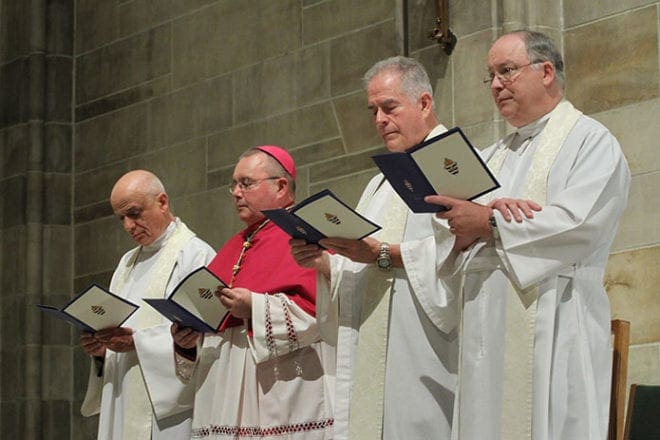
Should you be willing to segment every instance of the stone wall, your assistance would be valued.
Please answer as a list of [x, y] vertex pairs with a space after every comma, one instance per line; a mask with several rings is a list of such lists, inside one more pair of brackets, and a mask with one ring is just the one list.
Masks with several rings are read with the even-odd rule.
[[660, 136], [660, 85], [658, 43], [658, 0], [599, 0], [586, 5], [548, 0], [450, 0], [451, 26], [459, 41], [451, 57], [426, 37], [435, 24], [433, 0], [46, 0], [27, 2], [0, 0], [0, 105], [0, 210], [1, 314], [0, 359], [2, 363], [0, 433], [2, 437], [95, 439], [96, 418], [84, 419], [78, 414], [87, 379], [88, 360], [77, 346], [77, 332], [34, 312], [34, 302], [59, 303], [92, 281], [107, 284], [119, 256], [133, 245], [111, 212], [107, 199], [114, 180], [129, 169], [148, 168], [160, 176], [168, 189], [175, 213], [212, 246], [218, 247], [240, 227], [226, 189], [237, 156], [248, 147], [266, 143], [289, 147], [299, 166], [298, 198], [329, 187], [352, 205], [375, 170], [370, 155], [383, 149], [372, 125], [359, 77], [378, 59], [406, 53], [423, 61], [436, 89], [436, 111], [446, 126], [461, 125], [476, 145], [484, 147], [510, 130], [499, 116], [482, 81], [488, 47], [500, 32], [528, 26], [553, 35], [565, 50], [568, 97], [583, 111], [608, 125], [621, 142], [634, 174], [630, 202], [616, 239], [606, 281], [615, 317], [632, 320], [631, 382], [660, 383], [660, 311], [655, 290], [660, 247], [657, 140]]

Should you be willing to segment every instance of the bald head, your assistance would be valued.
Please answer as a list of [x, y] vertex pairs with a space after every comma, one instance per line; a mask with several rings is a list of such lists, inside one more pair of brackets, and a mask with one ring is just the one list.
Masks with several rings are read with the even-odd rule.
[[146, 170], [134, 170], [123, 175], [115, 184], [111, 192], [110, 201], [113, 211], [122, 223], [125, 229], [139, 245], [149, 245], [161, 236], [174, 217], [170, 212], [169, 201], [163, 185], [156, 175]]

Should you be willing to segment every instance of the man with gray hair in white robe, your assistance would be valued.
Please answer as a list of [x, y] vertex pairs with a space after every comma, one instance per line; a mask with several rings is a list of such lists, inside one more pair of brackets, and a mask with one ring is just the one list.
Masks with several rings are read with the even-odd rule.
[[86, 396], [81, 411], [85, 417], [100, 413], [98, 433], [98, 440], [146, 439], [161, 440], [176, 440], [189, 439], [191, 434], [191, 420], [194, 389], [180, 382], [176, 376], [173, 361], [174, 355], [169, 322], [141, 299], [147, 297], [165, 298], [187, 274], [211, 261], [216, 253], [208, 244], [195, 236], [179, 218], [174, 217], [170, 210], [169, 199], [160, 180], [149, 171], [136, 170], [123, 175], [114, 185], [110, 199], [113, 210], [125, 229], [139, 246], [126, 253], [121, 259], [112, 277], [110, 291], [139, 305], [139, 309], [121, 327], [106, 329], [93, 333], [82, 333], [81, 342], [83, 350], [93, 358]]
[[482, 152], [502, 186], [490, 196], [472, 203], [440, 196], [427, 197], [426, 201], [445, 206], [449, 210], [438, 214], [437, 225], [447, 225], [456, 238], [453, 251], [440, 271], [450, 292], [460, 300], [463, 313], [460, 328], [461, 351], [453, 439], [601, 440], [607, 437], [611, 366], [610, 305], [602, 283], [607, 256], [627, 201], [631, 173], [617, 141], [605, 127], [577, 110], [564, 98], [563, 60], [550, 38], [538, 32], [515, 31], [497, 38], [488, 54], [488, 76], [484, 79], [503, 118], [518, 130]]

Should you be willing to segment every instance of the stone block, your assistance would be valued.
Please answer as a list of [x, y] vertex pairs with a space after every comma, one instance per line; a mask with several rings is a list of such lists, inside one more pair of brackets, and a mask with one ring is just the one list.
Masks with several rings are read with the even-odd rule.
[[[630, 347], [629, 351], [628, 366], [628, 375], [627, 380], [628, 386], [632, 384], [660, 385], [660, 345], [656, 343], [651, 344], [634, 345]], [[631, 323], [631, 330], [632, 332], [634, 323]]]
[[317, 2], [310, 5], [305, 4], [302, 13], [303, 33], [303, 41], [305, 45], [309, 45], [321, 41], [333, 38], [394, 18], [398, 2], [391, 0], [363, 0], [359, 2], [348, 0], [336, 0], [332, 1]]
[[450, 4], [450, 29], [459, 37], [488, 29], [492, 26], [492, 15], [491, 2], [487, 0], [456, 0]]
[[98, 422], [99, 416], [97, 415], [90, 417], [83, 417], [80, 413], [79, 408], [81, 407], [83, 400], [81, 399], [73, 402], [74, 411], [72, 411], [71, 422], [72, 435], [71, 440], [88, 440], [97, 438], [98, 428]]
[[49, 0], [46, 6], [47, 9], [46, 32], [47, 37], [46, 42], [46, 53], [53, 54], [71, 56], [73, 55], [74, 18], [74, 1], [70, 0]]
[[492, 36], [490, 31], [477, 33], [459, 40], [457, 47], [461, 48], [452, 55], [454, 72], [458, 72], [454, 77], [454, 88], [455, 92], [454, 105], [455, 124], [461, 126], [471, 125], [492, 120], [494, 107], [489, 88], [483, 84], [483, 78], [487, 72], [486, 63], [487, 53], [492, 42]]
[[618, 140], [626, 157], [632, 174], [637, 175], [660, 170], [660, 157], [657, 153], [656, 145], [660, 135], [660, 125], [656, 122], [660, 121], [660, 97], [617, 108], [593, 115], [593, 117], [605, 125], [614, 135]]
[[29, 101], [30, 97], [29, 82], [25, 80], [29, 77], [29, 62], [28, 58], [22, 57], [13, 60], [4, 65], [0, 66], [0, 78], [2, 78], [4, 84], [12, 84], [12, 87], [0, 87], [0, 129], [23, 122], [27, 122], [29, 118]]
[[156, 78], [169, 73], [171, 61], [170, 57], [171, 35], [171, 25], [167, 24], [116, 42], [80, 56], [76, 59], [76, 104], [82, 104]]
[[340, 156], [346, 153], [345, 152], [343, 142], [341, 138], [336, 138], [325, 141], [323, 141], [291, 150], [290, 153], [294, 159], [298, 172], [304, 166]]
[[49, 173], [43, 175], [43, 220], [46, 224], [57, 225], [70, 225], [72, 220], [71, 215], [71, 192], [72, 190], [71, 183], [72, 178], [70, 174]]
[[[40, 344], [45, 345], [67, 346], [71, 344], [72, 336], [75, 332], [76, 338], [79, 336], [80, 332], [71, 325], [62, 320], [35, 310], [35, 312], [40, 314], [39, 318], [41, 326], [41, 337]], [[40, 299], [39, 303], [59, 308], [64, 306], [71, 298], [71, 294], [66, 295], [48, 295]]]
[[194, 82], [203, 78], [217, 76], [248, 65], [295, 50], [300, 48], [300, 6], [297, 0], [274, 1], [270, 0], [246, 0], [239, 2], [219, 2], [174, 21], [173, 26], [173, 69], [175, 87]]
[[445, 54], [435, 46], [430, 47], [412, 54], [413, 58], [417, 59], [424, 67], [427, 73], [434, 92], [434, 109], [439, 121], [449, 128], [454, 125], [453, 118], [454, 118], [453, 111], [454, 104], [453, 77], [451, 57]]
[[77, 122], [81, 122], [87, 119], [107, 113], [163, 95], [170, 91], [171, 75], [165, 75], [152, 80], [135, 86], [119, 92], [79, 106], [75, 110], [75, 117]]
[[[25, 380], [25, 356], [24, 349], [17, 347], [13, 348], [7, 347], [3, 347], [2, 353], [3, 367], [0, 373], [1, 386], [3, 397], [2, 402], [19, 401], [24, 396]], [[8, 359], [12, 362], [3, 362]], [[15, 438], [22, 438], [22, 436], [12, 437]], [[3, 343], [6, 341], [3, 337]]]
[[[72, 351], [71, 347], [65, 346], [53, 346], [46, 345], [42, 347], [42, 360], [41, 364], [42, 370], [42, 382], [45, 386], [42, 387], [42, 398], [45, 400], [65, 400], [71, 398], [72, 380]], [[67, 438], [65, 437], [56, 437], [59, 438]]]
[[[442, 50], [436, 41], [428, 37], [436, 27], [437, 10], [436, 1], [432, 0], [425, 0], [411, 3], [407, 3], [408, 31], [408, 41], [409, 51], [413, 53], [422, 49], [433, 47], [437, 49], [438, 54], [442, 53]], [[452, 19], [451, 15], [455, 8], [450, 8], [450, 28], [455, 35], [461, 35], [456, 33], [455, 26], [459, 23]], [[468, 8], [472, 10], [477, 8]], [[463, 9], [469, 9], [464, 7]]]
[[76, 208], [73, 213], [74, 217], [74, 224], [83, 223], [95, 220], [101, 218], [114, 215], [113, 211], [108, 200], [99, 202], [79, 208]]
[[139, 104], [97, 118], [91, 119], [77, 125], [75, 141], [75, 167], [78, 172], [86, 171], [146, 152], [150, 142], [150, 128], [147, 104]]
[[23, 173], [27, 170], [27, 158], [30, 147], [30, 133], [28, 124], [17, 124], [0, 130], [0, 153], [2, 156], [0, 163], [2, 166], [0, 175], [5, 178]]
[[[25, 314], [21, 312], [26, 309], [26, 302], [23, 293], [11, 293], [7, 291], [3, 291], [0, 303], [2, 307], [0, 311], [0, 316], [2, 316], [2, 322], [0, 322], [0, 328], [2, 331], [2, 335], [6, 335], [2, 340], [3, 350], [15, 350], [25, 343]], [[6, 389], [3, 386], [3, 396]]]
[[202, 137], [171, 148], [167, 148], [130, 160], [130, 169], [145, 169], [151, 171], [159, 177], [165, 187], [170, 199], [186, 194], [199, 192], [206, 189], [206, 143]]
[[[136, 245], [131, 239], [129, 234], [124, 231], [119, 221], [112, 217], [74, 226], [74, 234], [75, 246], [74, 253], [76, 257], [74, 261], [74, 277], [78, 277], [113, 270], [122, 255]], [[99, 252], [100, 248], [104, 252]]]
[[330, 60], [331, 72], [330, 82], [332, 95], [335, 96], [363, 89], [362, 82], [362, 77], [371, 66], [380, 60], [396, 55], [400, 52], [397, 42], [397, 29], [395, 20], [389, 20], [382, 23], [336, 39], [331, 41]]
[[71, 424], [70, 415], [73, 411], [72, 406], [72, 402], [69, 400], [70, 396], [59, 399], [47, 401], [42, 401], [41, 406], [41, 420], [42, 424], [41, 429], [43, 440], [58, 440], [71, 438]]
[[209, 170], [229, 167], [234, 165], [239, 155], [249, 148], [258, 145], [275, 144], [287, 149], [294, 149], [300, 146], [312, 144], [324, 140], [338, 137], [339, 133], [333, 109], [329, 102], [324, 102], [260, 121], [234, 127], [209, 137], [208, 166]]
[[[116, 181], [125, 173], [131, 169], [128, 161], [117, 163], [87, 172], [77, 173], [75, 176], [75, 193], [74, 206], [76, 209], [90, 205], [103, 204], [109, 206], [109, 198], [113, 187]], [[84, 221], [76, 216], [76, 224]], [[109, 211], [101, 209], [107, 216]], [[94, 219], [87, 216], [87, 221]], [[98, 207], [93, 210], [98, 211], [100, 207]], [[112, 216], [112, 209], [109, 213]]]
[[173, 14], [172, 7], [174, 3], [188, 3], [186, 2], [179, 2], [171, 0], [135, 0], [129, 2], [120, 4], [118, 9], [119, 23], [119, 35], [124, 36], [131, 35], [161, 24], [166, 21], [170, 20]]
[[73, 361], [71, 373], [73, 384], [73, 400], [83, 400], [86, 393], [90, 370], [91, 358], [82, 349], [78, 341], [76, 343], [72, 348], [72, 355]]
[[3, 194], [2, 201], [2, 228], [8, 228], [25, 224], [27, 219], [26, 215], [27, 207], [27, 198], [26, 189], [27, 181], [25, 175], [17, 175], [1, 181], [0, 182], [0, 194]]
[[502, 121], [491, 121], [469, 126], [461, 127], [462, 130], [473, 146], [481, 151], [492, 144], [497, 140], [504, 136], [504, 133], [500, 132]]
[[[26, 248], [27, 244], [26, 231], [26, 227], [22, 225], [3, 230], [3, 240], [0, 244], [4, 263], [0, 269], [0, 280], [2, 288], [0, 292], [3, 296], [10, 295], [21, 295], [26, 293]], [[6, 257], [11, 256], [12, 264], [6, 264]]]
[[[23, 401], [16, 399], [9, 401], [4, 399], [0, 405], [0, 434], [2, 438], [15, 439], [24, 438], [25, 430], [25, 404]], [[5, 389], [3, 389], [3, 396], [7, 395]], [[18, 393], [12, 396], [18, 397]]]
[[221, 21], [216, 8], [211, 8], [175, 19], [172, 23], [172, 80], [174, 88], [179, 88], [199, 81], [209, 77], [211, 69], [209, 56], [215, 27]]
[[355, 152], [376, 146], [383, 145], [383, 141], [377, 133], [374, 123], [374, 118], [371, 111], [368, 108], [367, 96], [365, 91], [361, 91], [334, 99], [334, 105], [339, 126], [348, 152]]
[[[22, 57], [30, 54], [30, 33], [32, 24], [31, 21], [33, 14], [30, 14], [31, 5], [29, 2], [15, 1], [3, 2], [2, 9], [2, 13], [0, 17], [0, 48], [0, 62], [3, 64], [18, 57]], [[3, 82], [7, 80], [3, 76]]]
[[70, 172], [72, 168], [72, 128], [70, 123], [46, 123], [44, 126], [44, 141], [45, 147], [43, 152], [44, 156], [44, 160], [43, 167], [45, 172], [58, 172], [63, 173]]
[[232, 105], [231, 80], [227, 75], [212, 80], [198, 83], [165, 96], [152, 100], [150, 107], [153, 130], [153, 145], [158, 148], [185, 141], [227, 128], [232, 124]]
[[[658, 9], [654, 6], [637, 10], [566, 31], [564, 37], [567, 86], [567, 96], [575, 106], [588, 114], [599, 112], [660, 96], [658, 48]], [[602, 38], [603, 35], [617, 36], [612, 38]]]
[[183, 197], [174, 200], [178, 214], [197, 235], [215, 249], [219, 249], [230, 237], [246, 226], [239, 219], [230, 195], [227, 190], [227, 185], [212, 190]]
[[44, 297], [56, 294], [67, 295], [71, 295], [72, 259], [72, 244], [73, 232], [71, 226], [58, 226], [44, 225], [43, 230], [43, 251]]
[[118, 35], [118, 3], [114, 1], [82, 0], [77, 0], [75, 4], [76, 23], [75, 34], [76, 53], [79, 54], [98, 48], [107, 44], [116, 39]]
[[[77, 293], [81, 292], [91, 284], [95, 283], [102, 286], [107, 287], [109, 286], [115, 268], [119, 261], [119, 259], [115, 262], [115, 266], [111, 269], [106, 271], [89, 274], [74, 278], [73, 283], [73, 292]], [[78, 343], [75, 341], [74, 345]]]
[[656, 171], [648, 174], [633, 176], [627, 206], [620, 223], [612, 248], [612, 252], [643, 247], [660, 243], [660, 195], [657, 190], [660, 186], [660, 172]]
[[293, 110], [300, 106], [329, 98], [330, 94], [329, 79], [329, 46], [321, 44], [305, 50], [298, 51], [279, 57], [269, 59], [241, 70], [234, 73], [234, 89], [236, 122], [240, 124]]
[[639, 8], [645, 5], [657, 4], [657, 0], [599, 0], [598, 7], [592, 7], [595, 5], [584, 2], [567, 2], [563, 4], [564, 27], [569, 28], [578, 25], [588, 23], [600, 19]]
[[660, 341], [660, 322], [658, 318], [660, 314], [660, 304], [657, 300], [657, 287], [660, 280], [660, 273], [657, 269], [657, 263], [660, 256], [660, 246], [653, 247], [610, 255], [608, 263], [604, 284], [611, 302], [613, 318], [623, 319], [631, 322], [631, 344], [639, 344]]
[[310, 185], [310, 193], [313, 194], [326, 188], [330, 190], [349, 206], [355, 208], [364, 189], [370, 180], [377, 174], [378, 170], [372, 167], [366, 171], [346, 176], [331, 180], [324, 181], [321, 183]]
[[310, 174], [310, 184], [315, 184], [322, 181], [333, 179], [375, 168], [375, 164], [371, 158], [373, 154], [384, 152], [383, 148], [378, 148], [351, 155], [342, 156], [335, 159], [323, 162], [310, 166], [309, 170]]

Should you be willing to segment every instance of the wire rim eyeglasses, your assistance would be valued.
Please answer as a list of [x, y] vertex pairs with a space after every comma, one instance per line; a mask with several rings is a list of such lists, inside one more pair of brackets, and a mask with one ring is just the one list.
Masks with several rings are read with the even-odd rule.
[[280, 179], [282, 176], [270, 176], [265, 178], [252, 180], [253, 179], [243, 179], [239, 181], [234, 181], [230, 182], [228, 190], [231, 195], [237, 187], [242, 191], [249, 191], [254, 189], [262, 183], [263, 181]]
[[543, 63], [544, 61], [537, 60], [520, 66], [504, 66], [500, 72], [490, 72], [483, 78], [483, 82], [485, 86], [490, 87], [496, 76], [501, 83], [506, 85], [510, 84], [515, 81], [519, 74], [522, 69], [531, 65]]

